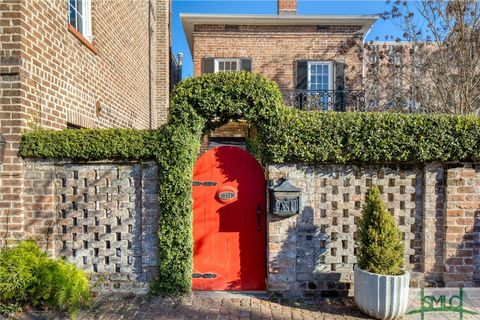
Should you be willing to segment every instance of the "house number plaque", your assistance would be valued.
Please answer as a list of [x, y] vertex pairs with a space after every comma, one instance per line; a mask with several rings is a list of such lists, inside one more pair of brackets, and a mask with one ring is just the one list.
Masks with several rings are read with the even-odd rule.
[[218, 190], [217, 195], [218, 200], [223, 203], [229, 203], [235, 201], [237, 198], [237, 194], [238, 192], [236, 188], [232, 186], [224, 186]]

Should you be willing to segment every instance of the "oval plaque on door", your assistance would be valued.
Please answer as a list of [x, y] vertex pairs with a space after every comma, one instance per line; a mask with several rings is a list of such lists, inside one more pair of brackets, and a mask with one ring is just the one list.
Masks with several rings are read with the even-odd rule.
[[238, 193], [237, 189], [231, 186], [224, 186], [218, 190], [217, 195], [218, 200], [223, 203], [229, 203], [235, 201], [237, 198], [237, 193]]

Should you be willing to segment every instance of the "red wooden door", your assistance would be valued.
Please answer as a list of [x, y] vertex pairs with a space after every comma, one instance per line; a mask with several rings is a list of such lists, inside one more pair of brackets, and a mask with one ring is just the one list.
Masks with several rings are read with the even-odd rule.
[[208, 151], [199, 158], [195, 165], [193, 175], [193, 192], [194, 216], [193, 220], [194, 256], [192, 286], [194, 290], [265, 290], [265, 182], [263, 170], [255, 158], [247, 152], [239, 148], [223, 146]]

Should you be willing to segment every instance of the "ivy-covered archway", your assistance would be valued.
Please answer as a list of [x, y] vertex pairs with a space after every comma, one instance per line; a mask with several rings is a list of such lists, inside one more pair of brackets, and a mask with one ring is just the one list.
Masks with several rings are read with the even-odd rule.
[[[246, 120], [253, 124], [259, 132], [268, 129], [283, 107], [281, 93], [275, 83], [253, 73], [241, 72], [237, 73], [218, 73], [187, 80], [178, 85], [173, 92], [168, 123], [164, 129], [163, 141], [164, 150], [156, 156], [159, 167], [159, 201], [160, 205], [159, 242], [159, 277], [153, 287], [155, 291], [169, 295], [189, 292], [191, 287], [193, 247], [192, 232], [192, 170], [199, 151], [201, 135], [207, 131], [215, 129], [231, 120]], [[262, 146], [266, 145], [260, 141], [251, 145]]]

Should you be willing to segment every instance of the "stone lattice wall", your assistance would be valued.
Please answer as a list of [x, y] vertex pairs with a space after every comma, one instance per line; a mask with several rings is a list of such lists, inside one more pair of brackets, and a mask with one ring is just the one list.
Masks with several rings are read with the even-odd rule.
[[43, 246], [48, 248], [51, 255], [64, 258], [91, 274], [95, 289], [101, 290], [119, 289], [124, 290], [133, 290], [146, 289], [155, 272], [157, 264], [157, 238], [156, 233], [158, 205], [157, 200], [158, 188], [157, 167], [151, 164], [74, 164], [36, 163], [27, 163], [27, 171], [25, 175], [25, 181], [28, 186], [24, 197], [26, 201], [26, 223], [29, 234], [35, 236]]
[[392, 214], [403, 233], [405, 244], [405, 268], [412, 273], [411, 286], [452, 285], [472, 286], [480, 269], [478, 215], [474, 232], [474, 218], [480, 207], [479, 173], [467, 165], [453, 168], [443, 165], [376, 165], [360, 167], [352, 165], [321, 165], [316, 167], [301, 165], [277, 165], [268, 167], [268, 179], [271, 186], [277, 185], [282, 179], [288, 179], [291, 184], [302, 189], [302, 202], [299, 214], [289, 218], [282, 218], [268, 214], [268, 283], [271, 290], [294, 295], [299, 293], [332, 296], [351, 293], [353, 278], [353, 268], [356, 263], [355, 232], [367, 189], [374, 184], [379, 186], [385, 205]]
[[[405, 266], [412, 274], [411, 286], [478, 286], [480, 280], [480, 166], [463, 164], [373, 165], [360, 167], [353, 165], [272, 165], [267, 168], [267, 176], [270, 187], [287, 178], [292, 185], [302, 189], [300, 214], [284, 219], [268, 213], [267, 257], [268, 265], [268, 289], [282, 294], [336, 296], [352, 293], [353, 269], [356, 263], [355, 232], [367, 189], [373, 185], [378, 185], [387, 208], [394, 216], [405, 238]], [[27, 163], [23, 178], [25, 183], [23, 219], [23, 238], [34, 237], [51, 256], [64, 257], [89, 273], [97, 290], [122, 290], [135, 291], [146, 289], [157, 268], [158, 181], [156, 164], [148, 163], [101, 163], [73, 164], [38, 161]]]

